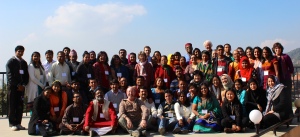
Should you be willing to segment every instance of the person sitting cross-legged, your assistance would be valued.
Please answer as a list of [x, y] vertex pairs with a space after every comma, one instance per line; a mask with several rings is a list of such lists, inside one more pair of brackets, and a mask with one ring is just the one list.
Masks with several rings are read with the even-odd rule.
[[69, 105], [66, 109], [63, 116], [62, 121], [59, 126], [61, 135], [72, 134], [70, 135], [77, 134], [75, 135], [84, 134], [83, 127], [83, 126], [85, 118], [85, 114], [87, 107], [86, 105], [82, 103], [82, 98], [79, 92], [74, 92], [73, 95], [73, 104]]
[[168, 89], [166, 90], [165, 91], [164, 96], [166, 101], [161, 103], [158, 108], [158, 113], [157, 118], [158, 116], [158, 122], [159, 128], [158, 130], [161, 135], [164, 135], [167, 128], [168, 129], [173, 129], [176, 124], [177, 124], [177, 120], [175, 115], [174, 106], [175, 102], [173, 100], [173, 96], [170, 90]]
[[141, 134], [145, 136], [146, 135], [147, 119], [149, 115], [149, 112], [143, 101], [139, 100], [136, 96], [136, 87], [130, 87], [127, 89], [127, 93], [128, 99], [124, 99], [121, 101], [119, 111], [120, 117], [119, 121], [118, 121], [121, 127], [127, 131], [133, 136], [135, 137], [139, 137]]
[[89, 132], [90, 136], [102, 135], [106, 134], [111, 131], [111, 133], [114, 133], [117, 126], [117, 118], [115, 109], [112, 103], [111, 102], [104, 99], [104, 89], [98, 88], [95, 91], [95, 100], [91, 101], [87, 109], [86, 114], [84, 126], [84, 131]]

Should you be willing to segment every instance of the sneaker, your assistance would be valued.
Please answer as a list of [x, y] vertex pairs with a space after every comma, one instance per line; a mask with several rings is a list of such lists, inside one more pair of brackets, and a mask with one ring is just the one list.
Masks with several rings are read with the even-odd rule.
[[182, 134], [186, 134], [190, 132], [186, 129], [184, 129], [179, 132]]
[[135, 137], [140, 137], [140, 131], [139, 130], [135, 130], [133, 131], [132, 132], [132, 136]]
[[180, 127], [176, 127], [172, 132], [174, 134], [176, 134], [180, 132], [181, 131]]
[[160, 135], [164, 135], [165, 133], [165, 128], [159, 128], [159, 131]]
[[11, 129], [13, 131], [17, 131], [18, 130], [17, 126], [12, 126]]
[[26, 128], [19, 124], [20, 125], [15, 126], [20, 130], [25, 130]]
[[90, 130], [89, 132], [89, 136], [91, 137], [99, 135], [96, 133], [98, 132], [93, 131], [95, 130]]

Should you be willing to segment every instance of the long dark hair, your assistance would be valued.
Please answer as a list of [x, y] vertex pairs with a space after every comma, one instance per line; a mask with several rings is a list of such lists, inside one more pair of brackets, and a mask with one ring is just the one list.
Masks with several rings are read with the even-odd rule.
[[203, 86], [205, 86], [206, 87], [208, 91], [206, 96], [207, 98], [207, 99], [211, 100], [211, 98], [212, 98], [210, 93], [211, 91], [209, 89], [209, 85], [205, 82], [204, 82], [200, 84], [199, 89], [200, 87], [199, 97], [202, 97], [201, 88]]
[[[30, 63], [33, 64], [34, 68], [42, 68], [44, 71], [44, 68], [41, 62], [40, 57], [41, 57], [39, 52], [35, 51], [36, 52], [33, 52], [31, 56], [31, 60]], [[37, 63], [32, 60], [34, 59], [32, 59], [35, 53], [36, 54], [38, 55], [39, 61]]]
[[107, 53], [104, 51], [100, 51], [97, 55], [97, 62], [99, 62], [99, 59], [102, 54], [106, 57], [106, 61], [105, 59], [104, 64], [108, 65], [108, 61], [109, 59]]
[[267, 59], [268, 62], [272, 62], [270, 61], [274, 59], [274, 58], [273, 54], [270, 48], [266, 46], [265, 46], [262, 51], [265, 50], [267, 51], [268, 55], [265, 59], [263, 56], [262, 61], [262, 65]]
[[258, 58], [259, 58], [259, 61], [263, 60], [262, 59], [262, 49], [261, 48], [257, 46], [258, 47], [254, 47], [253, 50], [253, 56], [256, 60], [256, 57], [254, 55], [255, 50], [258, 50], [259, 54], [260, 54]]
[[[185, 92], [179, 92], [178, 94], [178, 98], [177, 102], [181, 105], [179, 106], [184, 105], [185, 107], [189, 107], [191, 104], [189, 100], [187, 99], [186, 94]], [[179, 101], [179, 99], [181, 95], [183, 95], [185, 99], [185, 103], [184, 101], [183, 104]]]
[[122, 64], [121, 65], [121, 60], [119, 56], [117, 55], [113, 55], [113, 56], [110, 63], [111, 67], [115, 67], [114, 61], [116, 61], [114, 60], [118, 58], [120, 60], [119, 64], [119, 68]]
[[[60, 110], [62, 107], [62, 94], [63, 90], [62, 92], [62, 86], [60, 82], [59, 81], [55, 81], [53, 82], [51, 87], [55, 86], [59, 86], [60, 87], [60, 91], [58, 92], [59, 102]], [[52, 91], [53, 91], [53, 90], [52, 89]]]

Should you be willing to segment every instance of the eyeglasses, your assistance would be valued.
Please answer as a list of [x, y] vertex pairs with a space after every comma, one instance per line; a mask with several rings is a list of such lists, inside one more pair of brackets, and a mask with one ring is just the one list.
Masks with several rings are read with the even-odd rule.
[[80, 98], [80, 96], [75, 96], [72, 98]]

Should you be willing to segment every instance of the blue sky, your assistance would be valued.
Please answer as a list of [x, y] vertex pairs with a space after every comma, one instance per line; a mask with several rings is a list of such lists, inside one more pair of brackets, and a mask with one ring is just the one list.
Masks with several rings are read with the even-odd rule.
[[44, 52], [49, 49], [53, 49], [55, 53], [67, 46], [78, 51], [79, 61], [84, 50], [107, 51], [110, 58], [114, 54], [118, 53], [119, 49], [123, 48], [130, 52], [140, 52], [146, 44], [152, 48], [152, 54], [156, 49], [165, 54], [173, 53], [179, 51], [185, 55], [184, 44], [190, 42], [196, 47], [204, 50], [203, 43], [206, 40], [211, 40], [215, 48], [219, 44], [231, 43], [233, 50], [239, 46], [244, 47], [249, 46], [271, 46], [276, 42], [281, 42], [285, 48], [284, 53], [299, 47], [300, 17], [300, 1], [293, 0], [285, 1], [275, 1], [271, 0], [255, 1], [246, 1], [234, 0], [228, 1], [214, 0], [210, 1], [194, 0], [187, 1], [171, 0], [158, 1], [150, 0], [110, 0], [106, 1], [102, 0], [50, 0], [46, 1], [26, 0], [0, 1], [0, 55], [2, 55], [0, 59], [0, 71], [5, 71], [5, 65], [8, 59], [14, 55], [14, 49], [16, 45], [20, 44], [26, 47], [24, 58], [28, 62], [33, 51], [39, 51], [42, 55], [42, 61], [45, 61]]

